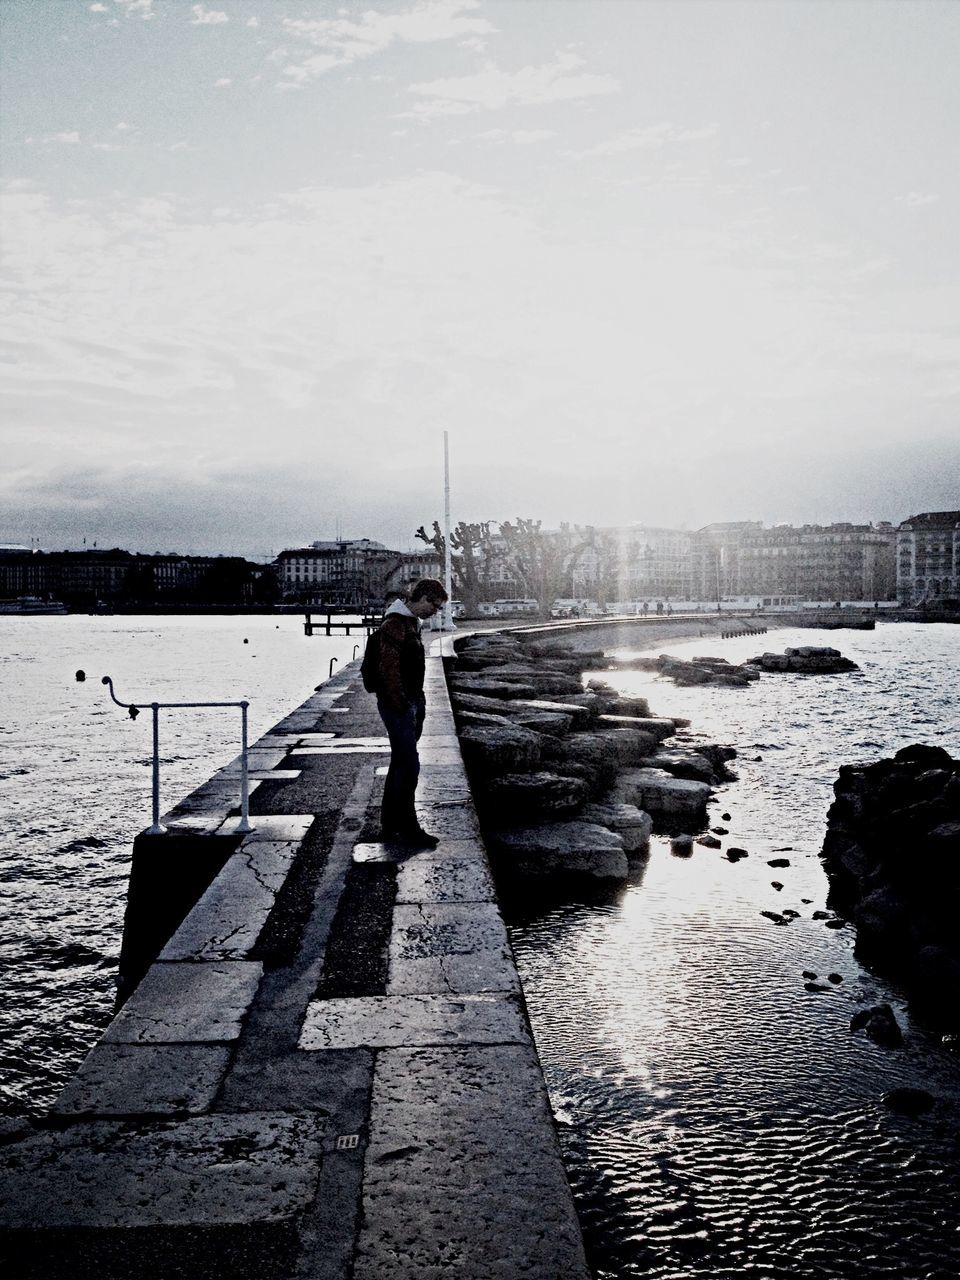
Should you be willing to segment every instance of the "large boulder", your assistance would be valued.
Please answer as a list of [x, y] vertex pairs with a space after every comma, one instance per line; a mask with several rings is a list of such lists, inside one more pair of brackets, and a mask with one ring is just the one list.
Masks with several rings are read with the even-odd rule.
[[519, 712], [531, 711], [557, 713], [570, 717], [572, 727], [578, 729], [587, 728], [594, 718], [589, 707], [581, 705], [573, 699], [566, 700], [556, 699], [518, 699], [514, 705]]
[[499, 725], [483, 726], [465, 726], [460, 733], [460, 744], [465, 763], [469, 768], [492, 774], [532, 768], [539, 763], [541, 754], [541, 739], [539, 734], [518, 726], [503, 726]]
[[493, 821], [505, 816], [512, 820], [538, 816], [563, 816], [575, 814], [590, 797], [591, 786], [583, 779], [543, 769], [527, 773], [505, 773], [487, 780], [480, 792], [485, 812]]
[[696, 752], [680, 753], [658, 752], [649, 759], [649, 767], [661, 769], [677, 778], [685, 778], [710, 783], [716, 780], [715, 771], [711, 762], [704, 756]]
[[498, 870], [526, 878], [558, 877], [605, 882], [623, 882], [627, 877], [629, 868], [621, 837], [599, 824], [581, 821], [570, 821], [494, 829], [487, 833], [487, 842]]
[[555, 671], [541, 665], [517, 664], [504, 664], [494, 671], [495, 678], [499, 680], [514, 680], [530, 684], [541, 694], [558, 693], [562, 694], [577, 693], [583, 688], [579, 677], [563, 671]]
[[525, 727], [555, 735], [561, 735], [569, 731], [577, 719], [586, 721], [590, 718], [587, 711], [578, 707], [568, 707], [563, 704], [545, 700], [518, 698], [507, 699], [486, 697], [480, 694], [455, 691], [452, 696], [453, 708], [462, 723], [464, 712], [477, 712], [510, 718]]
[[576, 764], [590, 771], [594, 790], [608, 786], [613, 780], [618, 766], [615, 749], [610, 743], [607, 735], [586, 732], [569, 734], [562, 739], [544, 742], [543, 759], [555, 766]]
[[650, 813], [653, 818], [670, 825], [679, 821], [699, 827], [705, 823], [706, 808], [711, 792], [710, 786], [702, 782], [678, 778], [651, 768], [621, 770], [611, 791], [611, 798], [623, 802], [634, 804]]
[[510, 727], [515, 722], [509, 717], [492, 713], [469, 711], [457, 711], [457, 723], [461, 729], [469, 725], [492, 725]]
[[546, 734], [552, 737], [562, 737], [570, 731], [572, 718], [568, 715], [556, 712], [536, 711], [528, 711], [515, 717], [515, 723], [523, 727], [541, 734]]
[[454, 694], [474, 694], [489, 698], [495, 698], [499, 700], [534, 697], [539, 690], [531, 683], [504, 677], [489, 677], [481, 673], [454, 673], [450, 676], [450, 685]]
[[584, 724], [577, 727], [584, 727], [595, 722], [603, 708], [601, 700], [596, 694], [584, 690], [577, 694], [553, 695], [551, 701], [570, 707], [578, 708], [587, 716]]
[[657, 749], [657, 740], [654, 736], [641, 731], [629, 729], [608, 729], [598, 722], [596, 736], [602, 738], [607, 745], [607, 753], [610, 759], [614, 761], [617, 767], [628, 767], [646, 762]]
[[476, 693], [454, 690], [451, 698], [453, 707], [455, 712], [469, 711], [482, 712], [490, 714], [505, 715], [511, 712], [512, 703], [504, 699]]
[[634, 805], [615, 801], [601, 801], [585, 805], [580, 816], [583, 821], [601, 825], [618, 834], [622, 839], [625, 852], [629, 855], [644, 856], [648, 853], [653, 824], [651, 816]]

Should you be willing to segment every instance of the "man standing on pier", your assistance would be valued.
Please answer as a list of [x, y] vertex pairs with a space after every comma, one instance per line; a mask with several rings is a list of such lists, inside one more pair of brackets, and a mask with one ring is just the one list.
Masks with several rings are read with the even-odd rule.
[[415, 583], [408, 601], [396, 600], [388, 608], [379, 632], [379, 677], [377, 683], [377, 705], [390, 741], [391, 757], [384, 788], [381, 815], [381, 834], [384, 841], [401, 843], [413, 848], [435, 848], [439, 841], [420, 827], [415, 808], [415, 795], [420, 767], [417, 745], [423, 727], [425, 711], [424, 681], [425, 654], [420, 632], [422, 622], [439, 611], [449, 596], [438, 579], [426, 578]]

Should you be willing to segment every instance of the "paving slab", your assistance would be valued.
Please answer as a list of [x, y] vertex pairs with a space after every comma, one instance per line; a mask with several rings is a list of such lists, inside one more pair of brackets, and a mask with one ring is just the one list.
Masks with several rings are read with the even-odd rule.
[[434, 903], [415, 905], [397, 905], [394, 910], [393, 927], [389, 949], [388, 994], [421, 993], [460, 993], [490, 991], [516, 992], [520, 988], [509, 947], [505, 928], [496, 905], [485, 903]]
[[455, 800], [424, 801], [418, 797], [416, 806], [419, 820], [424, 828], [444, 840], [460, 841], [481, 838], [479, 822], [472, 805], [463, 804]]
[[435, 994], [333, 999], [312, 1002], [308, 1009], [299, 1043], [301, 1050], [316, 1050], [367, 1047], [373, 1049], [428, 1045], [527, 1043], [528, 1036], [518, 999], [485, 993], [453, 997]]
[[63, 1116], [97, 1115], [102, 1117], [147, 1114], [199, 1113], [208, 1110], [224, 1078], [231, 1056], [230, 1048], [219, 1045], [101, 1043], [95, 1046], [52, 1108], [53, 1114]]
[[299, 847], [297, 842], [264, 841], [247, 841], [233, 854], [161, 952], [160, 960], [210, 960], [245, 959], [253, 947], [290, 869]]
[[363, 1211], [352, 1280], [448, 1280], [451, 1274], [488, 1280], [588, 1280], [589, 1275], [560, 1157], [539, 1065], [531, 1045], [454, 1049], [386, 1049], [378, 1055], [364, 1173]]
[[106, 1043], [197, 1043], [234, 1041], [239, 1036], [242, 1021], [256, 993], [263, 967], [258, 961], [156, 963], [150, 968], [138, 987], [108, 1028], [103, 1038]]
[[398, 869], [396, 903], [401, 904], [456, 902], [495, 902], [495, 892], [491, 876], [484, 863], [478, 859], [463, 859], [444, 857], [421, 861], [406, 861]]
[[3, 1150], [4, 1224], [7, 1230], [70, 1227], [121, 1229], [132, 1227], [234, 1224], [277, 1221], [305, 1209], [312, 1197], [320, 1165], [324, 1132], [322, 1116], [263, 1112], [234, 1115], [210, 1115], [152, 1124], [105, 1121], [81, 1122], [64, 1131], [41, 1131]]
[[[243, 847], [249, 842], [262, 841], [302, 841], [314, 820], [315, 814], [302, 814], [292, 815], [274, 814], [250, 816], [253, 830], [244, 834]], [[218, 834], [235, 834], [240, 820], [234, 816], [225, 821], [218, 830]]]

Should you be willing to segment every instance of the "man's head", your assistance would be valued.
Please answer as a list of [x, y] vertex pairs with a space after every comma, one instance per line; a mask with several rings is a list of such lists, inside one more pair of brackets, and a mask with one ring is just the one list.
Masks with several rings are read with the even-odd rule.
[[431, 578], [423, 578], [416, 583], [411, 591], [408, 606], [416, 618], [424, 619], [432, 616], [441, 608], [448, 598], [444, 585], [437, 579]]

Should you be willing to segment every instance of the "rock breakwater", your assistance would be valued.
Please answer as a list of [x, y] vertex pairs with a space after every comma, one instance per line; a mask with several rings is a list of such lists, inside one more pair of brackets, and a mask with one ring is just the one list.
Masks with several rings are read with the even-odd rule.
[[464, 638], [447, 672], [462, 751], [495, 870], [511, 878], [575, 878], [616, 884], [627, 878], [630, 861], [647, 856], [651, 830], [693, 835], [703, 830], [712, 786], [731, 777], [726, 763], [736, 755], [731, 747], [691, 741], [686, 720], [653, 716], [646, 698], [623, 696], [596, 679], [584, 687], [583, 672], [603, 665], [602, 654], [579, 654], [555, 642], [528, 641], [513, 635], [484, 634]]

